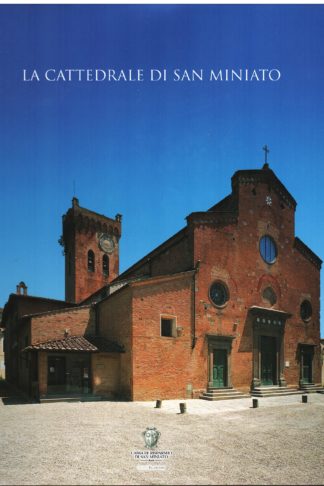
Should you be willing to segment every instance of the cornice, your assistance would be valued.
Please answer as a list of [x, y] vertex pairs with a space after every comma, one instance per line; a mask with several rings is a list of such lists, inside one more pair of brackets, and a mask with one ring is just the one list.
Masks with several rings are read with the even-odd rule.
[[206, 212], [194, 212], [188, 215], [186, 219], [188, 223], [199, 224], [212, 224], [217, 225], [232, 224], [236, 224], [238, 221], [238, 216], [236, 212], [221, 212], [217, 211], [217, 212], [208, 211]]
[[294, 247], [306, 258], [318, 269], [320, 270], [321, 269], [322, 261], [312, 250], [297, 237], [295, 237], [294, 243]]
[[116, 214], [115, 219], [113, 219], [102, 214], [97, 213], [86, 208], [81, 207], [77, 198], [73, 198], [72, 203], [72, 207], [68, 209], [67, 213], [62, 217], [64, 229], [67, 229], [70, 225], [74, 224], [77, 231], [96, 232], [106, 233], [120, 237], [121, 233], [121, 228], [122, 214]]
[[285, 320], [292, 316], [292, 314], [278, 309], [267, 308], [258, 306], [251, 306], [249, 310], [250, 313], [254, 316], [265, 316], [266, 318], [277, 319], [275, 318]]

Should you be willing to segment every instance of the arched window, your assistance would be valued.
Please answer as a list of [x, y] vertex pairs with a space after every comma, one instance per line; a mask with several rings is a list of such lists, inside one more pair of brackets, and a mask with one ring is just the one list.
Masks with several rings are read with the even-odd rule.
[[89, 250], [88, 253], [88, 271], [90, 272], [94, 272], [95, 270], [95, 261], [94, 252], [91, 250]]
[[109, 258], [107, 254], [103, 255], [102, 266], [103, 274], [106, 278], [109, 274]]

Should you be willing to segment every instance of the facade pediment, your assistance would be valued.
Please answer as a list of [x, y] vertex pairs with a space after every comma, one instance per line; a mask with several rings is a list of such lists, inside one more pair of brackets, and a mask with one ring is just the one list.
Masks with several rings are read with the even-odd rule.
[[297, 205], [296, 201], [286, 188], [277, 177], [272, 170], [267, 168], [262, 170], [240, 170], [235, 173], [232, 178], [232, 186], [234, 193], [236, 189], [238, 184], [257, 184], [261, 183], [266, 184], [278, 194], [288, 207], [295, 209]]

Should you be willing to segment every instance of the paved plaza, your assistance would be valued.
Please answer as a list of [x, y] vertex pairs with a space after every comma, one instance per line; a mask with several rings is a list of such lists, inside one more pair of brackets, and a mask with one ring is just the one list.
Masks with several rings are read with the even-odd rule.
[[[273, 398], [259, 398], [259, 408], [252, 409], [252, 398], [213, 402], [198, 400], [186, 400], [187, 414], [179, 414], [179, 400], [163, 401], [161, 409], [155, 408], [155, 402], [87, 402], [42, 404], [28, 403], [3, 391], [0, 403], [0, 443], [1, 451], [0, 484], [198, 484], [324, 484], [324, 394], [309, 394], [307, 404], [302, 403], [301, 395]], [[150, 426], [155, 427], [161, 434], [156, 449], [146, 448], [142, 433]]]

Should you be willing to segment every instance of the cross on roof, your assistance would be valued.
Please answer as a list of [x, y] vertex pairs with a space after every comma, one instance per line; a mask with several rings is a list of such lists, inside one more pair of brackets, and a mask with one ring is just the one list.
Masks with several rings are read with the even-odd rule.
[[269, 163], [268, 162], [268, 154], [270, 151], [267, 145], [266, 144], [263, 148], [263, 149], [265, 153], [265, 164]]

